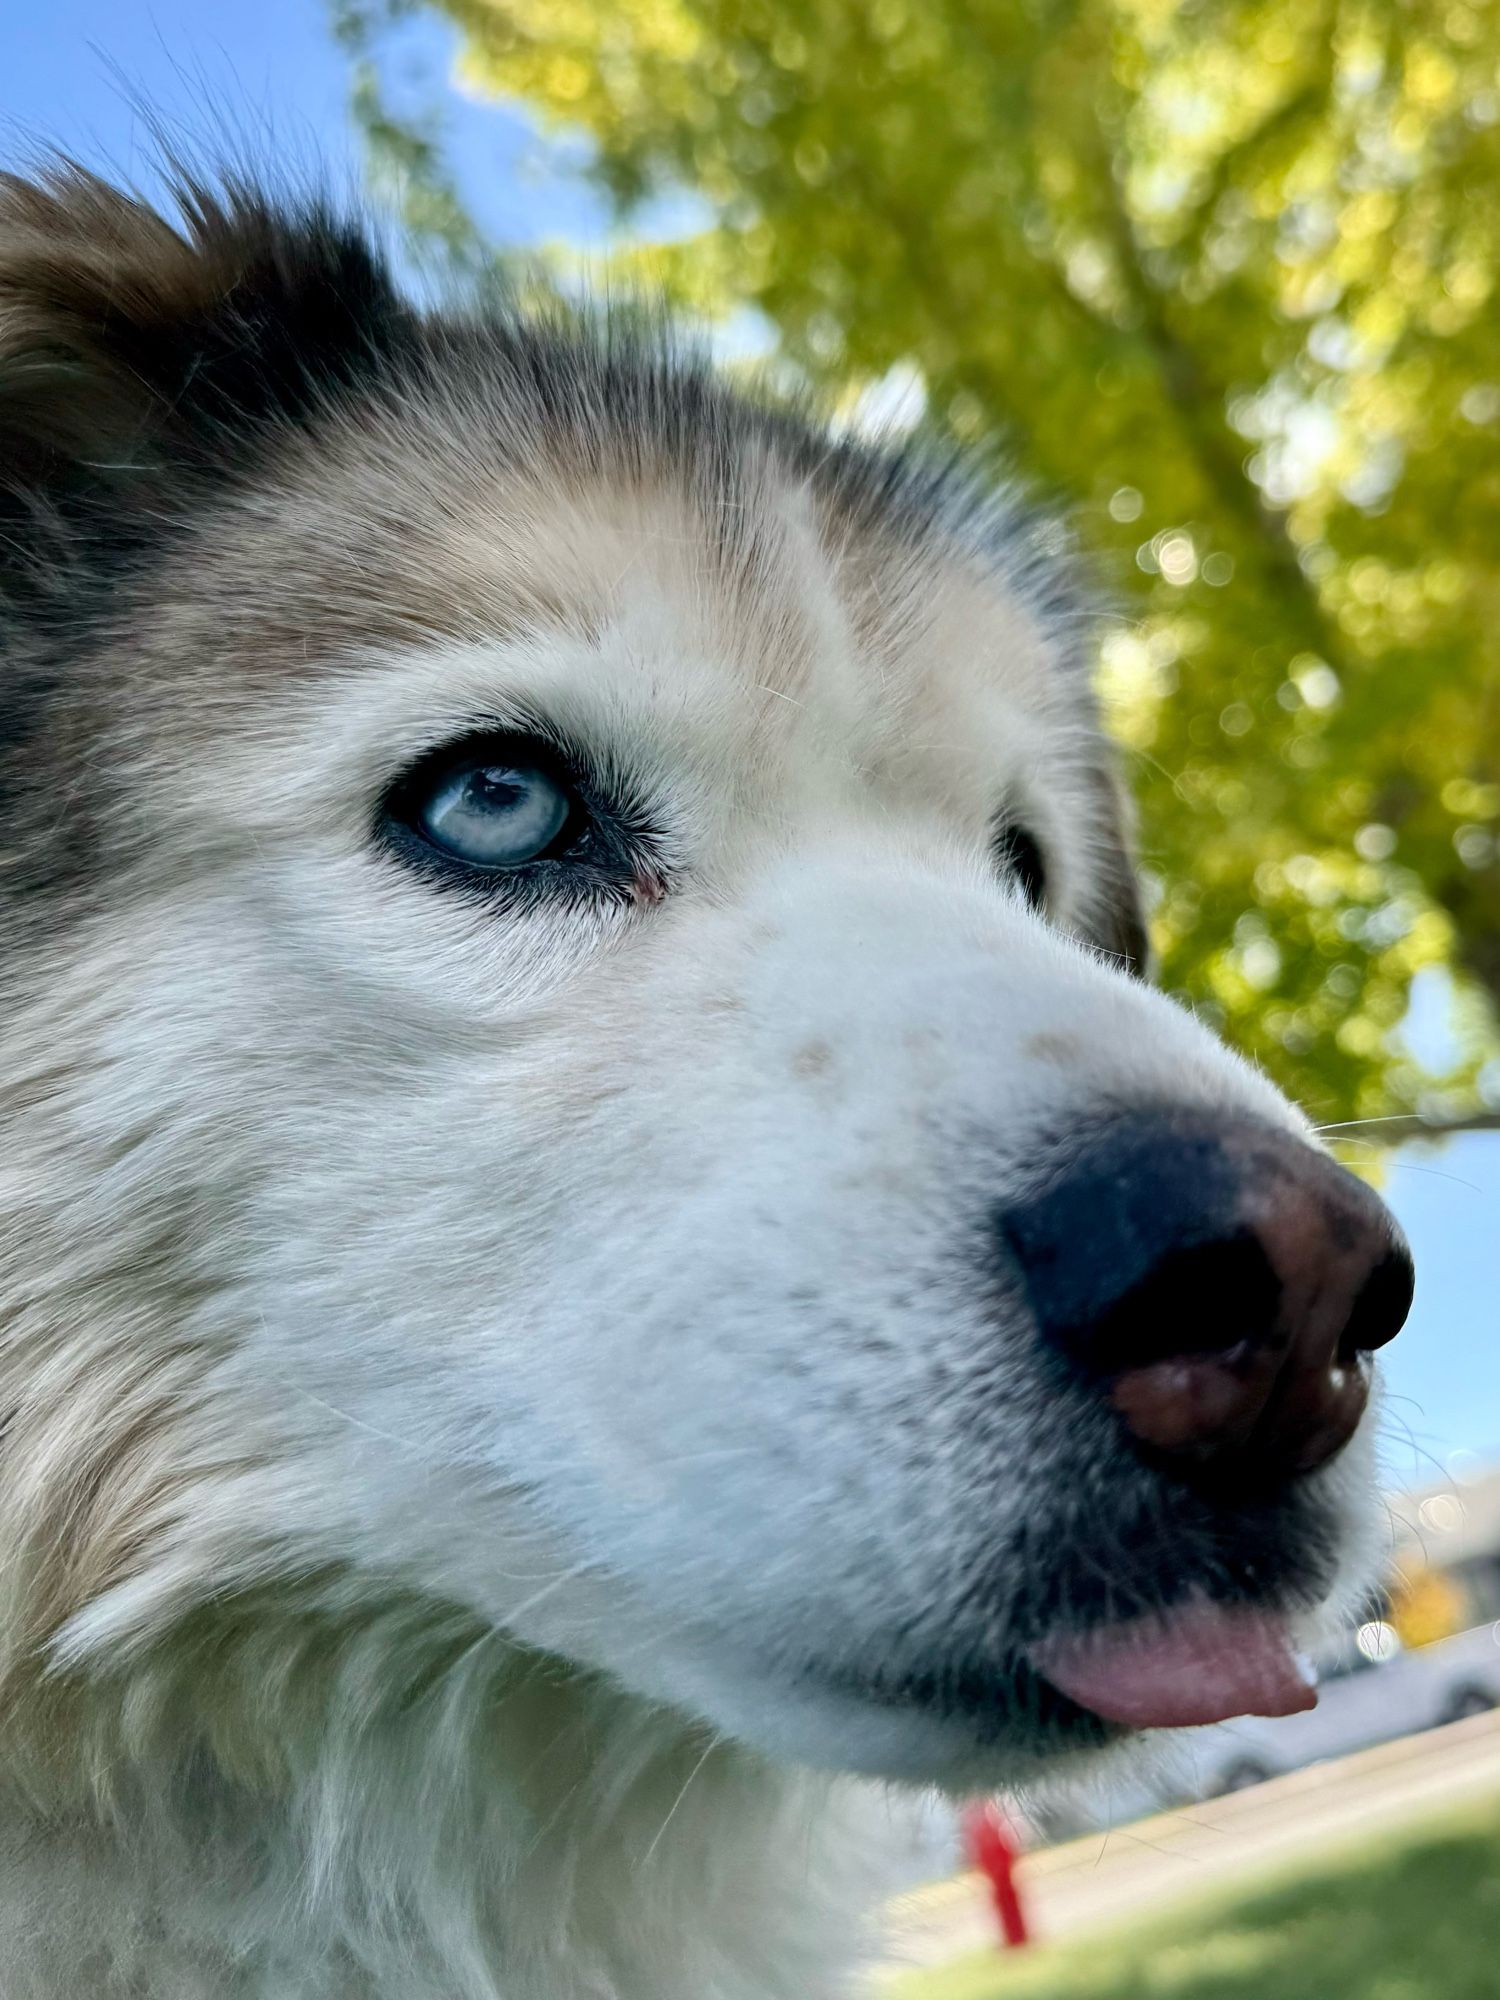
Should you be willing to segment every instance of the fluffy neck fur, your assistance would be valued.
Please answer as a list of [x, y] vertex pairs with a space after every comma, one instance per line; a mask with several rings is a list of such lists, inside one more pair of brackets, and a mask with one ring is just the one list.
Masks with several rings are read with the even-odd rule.
[[[848, 1913], [871, 1896], [827, 1781], [785, 1772], [561, 1661], [526, 1651], [469, 1614], [348, 1570], [310, 1576], [245, 1535], [241, 1482], [263, 1481], [238, 1404], [213, 1419], [207, 1383], [225, 1348], [211, 1316], [227, 1280], [192, 1224], [197, 1208], [172, 1199], [149, 1140], [82, 1146], [57, 1111], [80, 1103], [90, 1075], [57, 1071], [45, 1030], [11, 1007], [7, 1142], [29, 1165], [0, 1186], [0, 1880], [0, 1978], [5, 2000], [748, 2000], [812, 2000], [840, 1989], [830, 1964], [849, 1959]], [[69, 982], [81, 1010], [113, 984], [98, 968]]]
[[[5, 2000], [723, 2000], [809, 2000], [839, 1990], [829, 1964], [849, 1956], [844, 1912], [870, 1899], [826, 1781], [788, 1773], [557, 1660], [526, 1651], [466, 1613], [348, 1572], [305, 1577], [239, 1536], [245, 1421], [209, 1422], [201, 1405], [221, 1344], [202, 1322], [224, 1283], [145, 1143], [82, 1153], [56, 1114], [78, 1091], [12, 1009], [7, 1132], [12, 1152], [31, 1163], [0, 1190], [0, 1978]], [[110, 987], [98, 976], [72, 983], [87, 996]]]
[[808, 2000], [840, 1990], [829, 1968], [829, 1912], [848, 1902], [849, 1840], [824, 1783], [786, 1775], [648, 1706], [420, 1603], [394, 1602], [359, 1616], [325, 1603], [289, 1617], [252, 1602], [200, 1617], [117, 1677], [36, 1686], [26, 1756], [12, 1755], [0, 1820], [0, 1945], [7, 2000], [145, 2000], [620, 2000]]

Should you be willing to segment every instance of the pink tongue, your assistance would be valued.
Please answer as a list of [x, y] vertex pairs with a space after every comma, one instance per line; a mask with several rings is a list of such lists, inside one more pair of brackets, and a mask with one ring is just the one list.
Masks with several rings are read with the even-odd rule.
[[1169, 1620], [1143, 1620], [1045, 1640], [1031, 1650], [1032, 1665], [1058, 1690], [1104, 1719], [1138, 1728], [1163, 1728], [1212, 1723], [1243, 1715], [1279, 1716], [1314, 1708], [1318, 1696], [1311, 1670], [1294, 1652], [1284, 1622], [1268, 1613], [1201, 1603], [1174, 1613]]

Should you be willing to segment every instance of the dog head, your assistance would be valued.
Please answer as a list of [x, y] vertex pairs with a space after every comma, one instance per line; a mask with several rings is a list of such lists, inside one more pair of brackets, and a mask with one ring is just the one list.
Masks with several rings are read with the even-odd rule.
[[158, 1645], [186, 1618], [247, 1590], [417, 1592], [787, 1758], [977, 1784], [1136, 1728], [1300, 1702], [1287, 1632], [1370, 1564], [1369, 1354], [1399, 1326], [1410, 1291], [1406, 1253], [1378, 1202], [1330, 1163], [1274, 1088], [1139, 977], [1144, 948], [1116, 786], [1087, 687], [1090, 623], [1057, 531], [953, 465], [831, 436], [634, 337], [413, 313], [356, 234], [245, 195], [188, 197], [180, 227], [78, 177], [10, 188], [0, 221], [0, 591], [6, 634], [3, 797], [6, 1024], [4, 1587], [12, 1639], [85, 1676]]

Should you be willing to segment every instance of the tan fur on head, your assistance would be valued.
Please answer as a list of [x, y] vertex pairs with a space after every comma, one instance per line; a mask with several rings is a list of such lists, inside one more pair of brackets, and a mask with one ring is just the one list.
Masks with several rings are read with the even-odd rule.
[[[1273, 1089], [1135, 977], [1144, 944], [1117, 787], [1088, 692], [1088, 606], [1057, 528], [935, 447], [889, 453], [747, 396], [639, 330], [416, 314], [353, 226], [189, 187], [176, 223], [72, 170], [0, 196], [0, 1953], [14, 2000], [810, 2000], [844, 1989], [852, 1818], [871, 1808], [813, 1767], [967, 1788], [1030, 1777], [1102, 1733], [1045, 1707], [1022, 1670], [1039, 1621], [1148, 1610], [1184, 1578], [1215, 1587], [1232, 1543], [1263, 1588], [1301, 1611], [1365, 1559], [1367, 1442], [1281, 1507], [1228, 1526], [1126, 1454], [1104, 1409], [1049, 1374], [993, 1224], [1057, 1134], [1117, 1105], [1170, 1101], [1301, 1130]], [[487, 872], [429, 838], [430, 775], [470, 745], [564, 798], [566, 839]]]

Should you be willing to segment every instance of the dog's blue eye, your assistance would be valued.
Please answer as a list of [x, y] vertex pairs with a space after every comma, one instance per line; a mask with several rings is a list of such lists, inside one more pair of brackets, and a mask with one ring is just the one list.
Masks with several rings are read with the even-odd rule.
[[498, 870], [514, 868], [544, 856], [561, 837], [572, 815], [574, 802], [568, 788], [537, 766], [475, 758], [449, 768], [417, 804], [412, 819], [418, 831], [434, 846], [473, 867]]

